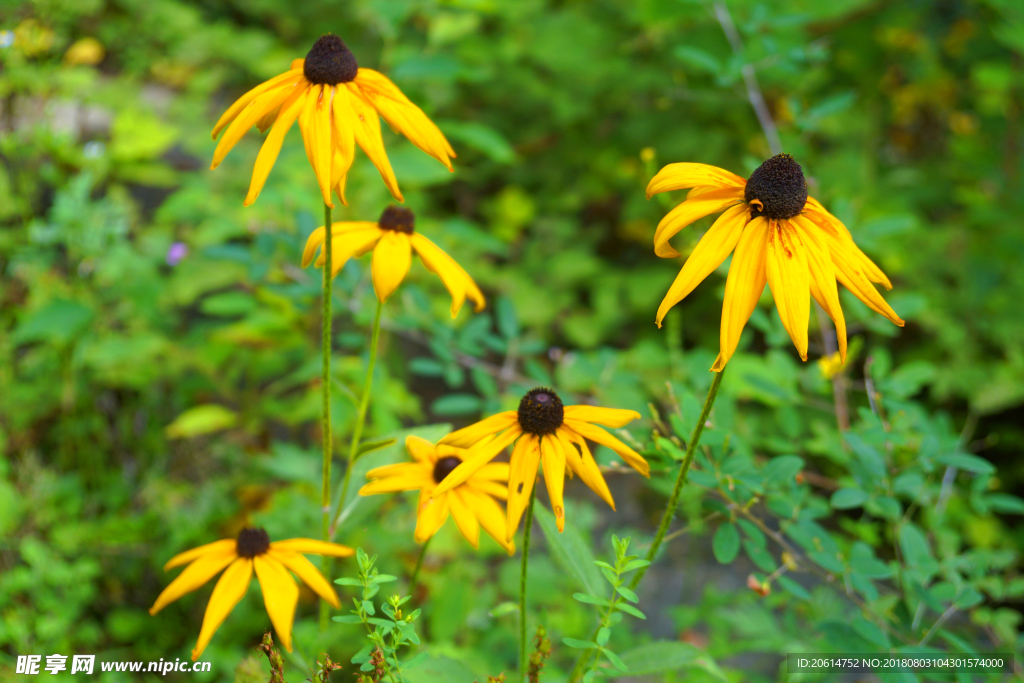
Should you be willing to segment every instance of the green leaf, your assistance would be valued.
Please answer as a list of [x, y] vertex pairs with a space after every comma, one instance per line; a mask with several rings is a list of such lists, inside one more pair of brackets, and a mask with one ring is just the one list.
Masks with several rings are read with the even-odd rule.
[[465, 416], [478, 414], [481, 410], [483, 406], [482, 400], [478, 396], [470, 394], [452, 394], [442, 397], [433, 402], [430, 409], [434, 414], [444, 416]]
[[724, 523], [718, 527], [713, 538], [713, 553], [717, 561], [722, 564], [730, 564], [736, 557], [740, 547], [740, 537], [739, 532], [735, 524], [731, 523]]
[[377, 584], [392, 582], [397, 580], [396, 576], [384, 574], [378, 574], [371, 579], [372, 583]]
[[570, 647], [577, 649], [596, 649], [600, 647], [596, 643], [589, 641], [585, 641], [567, 637], [563, 637], [562, 642]]
[[422, 651], [403, 662], [402, 663], [402, 668], [403, 674], [410, 669], [411, 669], [426, 662], [430, 656], [427, 651]]
[[748, 539], [744, 539], [743, 543], [743, 547], [747, 555], [756, 566], [763, 571], [768, 572], [773, 572], [776, 568], [776, 564], [774, 559], [768, 550], [764, 547], [760, 546]]
[[642, 559], [635, 559], [627, 563], [623, 568], [622, 573], [630, 572], [640, 568], [645, 567], [651, 564], [650, 561]]
[[571, 596], [576, 600], [583, 603], [603, 606], [607, 606], [610, 600], [589, 594], [581, 593], [575, 593]]
[[811, 596], [806, 589], [794, 580], [786, 576], [782, 575], [776, 579], [780, 586], [789, 593], [803, 600], [810, 600]]
[[463, 663], [445, 656], [434, 655], [422, 662], [418, 662], [414, 669], [407, 671], [403, 667], [402, 677], [406, 683], [469, 683], [482, 679], [473, 671]]
[[843, 432], [843, 438], [857, 456], [859, 461], [873, 478], [880, 480], [884, 479], [886, 474], [886, 467], [884, 458], [880, 452], [874, 447], [865, 442], [860, 435], [854, 432]]
[[332, 617], [333, 621], [340, 623], [351, 624], [358, 624], [362, 623], [362, 619], [357, 615], [344, 615]]
[[884, 648], [889, 648], [891, 644], [887, 635], [876, 625], [868, 621], [862, 616], [858, 616], [853, 619], [851, 624], [854, 630], [865, 639], [875, 645]]
[[394, 444], [397, 440], [393, 438], [383, 439], [363, 442], [359, 447], [356, 456], [358, 458], [365, 454], [388, 447]]
[[596, 639], [596, 643], [602, 647], [607, 644], [610, 636], [610, 628], [606, 627], [601, 627], [598, 632]]
[[726, 676], [707, 653], [692, 645], [677, 641], [654, 641], [629, 650], [621, 655], [621, 660], [627, 668], [629, 677], [650, 675], [683, 669], [700, 668], [721, 681], [727, 681]]
[[165, 433], [168, 438], [189, 438], [230, 428], [236, 424], [238, 414], [218, 404], [204, 404], [190, 408], [181, 414], [165, 429]]
[[602, 591], [604, 585], [599, 570], [594, 564], [595, 559], [588, 543], [575, 526], [567, 525], [562, 533], [559, 533], [552, 512], [539, 505], [535, 507], [535, 518], [538, 522], [544, 535], [553, 559], [573, 578], [584, 593], [595, 594]]
[[937, 462], [969, 472], [981, 474], [988, 474], [995, 472], [996, 468], [986, 460], [980, 457], [974, 455], [962, 453], [948, 453], [936, 457]]
[[830, 502], [831, 507], [838, 509], [848, 509], [861, 506], [868, 498], [868, 494], [861, 489], [849, 488], [838, 489], [831, 497]]
[[1005, 514], [1024, 514], [1024, 500], [1014, 495], [1005, 493], [994, 493], [988, 495], [984, 499], [989, 508], [997, 512]]
[[449, 120], [438, 122], [445, 135], [454, 140], [474, 148], [487, 156], [493, 161], [503, 164], [513, 163], [517, 159], [515, 151], [503, 135], [494, 129], [479, 122], [458, 122]]
[[354, 586], [362, 586], [363, 584], [361, 580], [350, 578], [339, 578], [333, 581], [336, 585]]
[[774, 483], [793, 482], [796, 476], [804, 467], [804, 462], [801, 458], [791, 455], [785, 455], [773, 458], [764, 468], [764, 475], [766, 483]]
[[20, 343], [35, 341], [52, 341], [60, 343], [66, 343], [78, 337], [93, 318], [93, 310], [76, 301], [61, 299], [55, 299], [34, 312], [27, 314], [19, 323], [12, 336], [13, 341]]
[[626, 599], [633, 603], [637, 603], [638, 599], [637, 595], [631, 590], [623, 586], [616, 587], [616, 591]]
[[615, 653], [608, 649], [602, 648], [602, 652], [617, 669], [622, 672], [628, 672], [628, 667]]
[[621, 611], [641, 619], [646, 620], [645, 614], [630, 604], [621, 602], [616, 604], [615, 610]]

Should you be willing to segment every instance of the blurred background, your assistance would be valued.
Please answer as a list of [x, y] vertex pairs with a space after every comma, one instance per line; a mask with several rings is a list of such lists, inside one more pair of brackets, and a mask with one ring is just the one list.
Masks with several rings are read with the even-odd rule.
[[[734, 52], [710, 3], [682, 0], [420, 0], [288, 2], [284, 0], [6, 0], [0, 7], [0, 618], [0, 679], [19, 654], [95, 654], [110, 661], [187, 657], [198, 634], [209, 586], [150, 617], [145, 611], [172, 577], [160, 568], [174, 554], [258, 523], [276, 538], [319, 535], [320, 271], [300, 269], [301, 247], [321, 219], [323, 205], [295, 128], [256, 204], [241, 206], [262, 137], [254, 131], [212, 172], [210, 130], [222, 111], [244, 91], [288, 68], [324, 32], [341, 35], [362, 65], [383, 71], [442, 128], [459, 154], [453, 174], [384, 127], [388, 153], [418, 228], [461, 262], [488, 295], [488, 310], [450, 320], [448, 294], [419, 263], [388, 305], [368, 436], [433, 436], [516, 404], [525, 389], [551, 385], [567, 400], [636, 409], [646, 417], [629, 428], [643, 442], [654, 425], [649, 409], [699, 408], [717, 349], [725, 264], [655, 328], [654, 312], [683, 260], [658, 260], [651, 251], [654, 227], [683, 194], [646, 200], [643, 187], [662, 164], [700, 161], [747, 176], [771, 153], [742, 81], [743, 64], [752, 64], [785, 149], [802, 164], [813, 194], [841, 219], [895, 284], [887, 299], [908, 324], [900, 330], [842, 293], [851, 339], [850, 361], [833, 381], [816, 361], [827, 352], [812, 315], [811, 361], [800, 363], [766, 290], [723, 385], [718, 412], [751, 459], [795, 454], [835, 490], [848, 447], [839, 430], [869, 417], [865, 364], [885, 406], [908, 410], [965, 453], [983, 456], [997, 471], [966, 483], [989, 498], [945, 494], [942, 505], [955, 547], [993, 552], [1008, 581], [971, 620], [988, 644], [1019, 647], [1021, 526], [1012, 526], [1024, 484], [1024, 233], [1021, 229], [1024, 5], [1014, 0], [728, 2], [743, 52]], [[684, 641], [713, 654], [735, 680], [773, 680], [778, 637], [801, 633], [801, 620], [775, 621], [780, 605], [747, 589], [748, 559], [720, 570], [703, 524], [673, 541], [645, 585], [649, 622], [615, 633], [625, 646], [651, 636]], [[449, 522], [429, 550], [417, 596], [433, 658], [456, 660], [479, 679], [515, 668], [516, 617], [501, 605], [517, 598], [519, 566], [486, 537], [474, 553]], [[336, 282], [334, 430], [347, 445], [375, 302], [366, 259], [348, 263]], [[626, 472], [608, 474], [620, 507], [614, 514], [577, 482], [568, 483], [568, 522], [608, 560], [610, 532], [650, 538], [670, 487], [673, 468], [648, 487]], [[406, 576], [416, 561], [414, 496], [356, 500], [336, 540], [378, 554], [381, 572]], [[253, 648], [269, 624], [255, 585], [206, 650], [214, 669], [196, 680], [266, 680]], [[538, 618], [554, 636], [586, 637], [593, 618], [556, 562], [541, 552], [531, 567]], [[349, 656], [363, 644], [357, 627], [336, 624], [319, 634], [314, 597], [304, 589], [287, 676], [298, 680], [322, 650], [348, 666], [334, 680], [350, 680]], [[375, 220], [391, 200], [374, 168], [360, 151], [335, 220]], [[686, 255], [711, 221], [706, 218], [674, 240]], [[851, 516], [829, 526], [868, 538], [867, 521]], [[551, 659], [552, 680], [573, 661], [565, 650]], [[684, 512], [699, 523], [701, 502], [694, 498]], [[373, 462], [404, 457], [396, 446]]]

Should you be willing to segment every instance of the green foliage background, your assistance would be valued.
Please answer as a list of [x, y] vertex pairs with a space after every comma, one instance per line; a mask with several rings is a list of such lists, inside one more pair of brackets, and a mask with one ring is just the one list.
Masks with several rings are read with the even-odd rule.
[[[747, 175], [770, 154], [742, 83], [742, 64], [753, 63], [786, 149], [802, 163], [812, 189], [895, 282], [887, 300], [908, 323], [902, 331], [843, 295], [855, 354], [843, 374], [854, 427], [844, 437], [836, 427], [832, 388], [815, 363], [800, 363], [766, 292], [732, 361], [676, 526], [689, 530], [671, 543], [639, 593], [648, 622], [615, 630], [610, 644], [633, 666], [680, 657], [651, 676], [765, 681], [780, 677], [779, 653], [915, 644], [938, 622], [935, 646], [1019, 652], [1021, 503], [1024, 399], [1024, 232], [1020, 231], [1024, 7], [1014, 0], [729, 2], [746, 53], [734, 56], [709, 4], [693, 1], [402, 0], [337, 2], [125, 0], [41, 0], [0, 5], [0, 580], [0, 677], [17, 654], [96, 653], [106, 660], [186, 657], [198, 631], [209, 587], [151, 617], [145, 611], [169, 579], [159, 568], [173, 554], [257, 523], [275, 538], [318, 535], [319, 272], [299, 269], [301, 247], [320, 219], [320, 195], [294, 130], [257, 204], [241, 207], [260, 137], [252, 133], [211, 173], [211, 125], [235, 96], [281, 71], [326, 31], [342, 35], [362, 64], [385, 72], [440, 125], [459, 153], [453, 174], [386, 130], [387, 149], [418, 227], [464, 264], [489, 297], [488, 311], [449, 322], [447, 293], [419, 264], [386, 309], [383, 358], [371, 407], [369, 436], [441, 436], [445, 429], [515, 405], [526, 388], [551, 384], [569, 401], [638, 409], [646, 420], [630, 428], [655, 466], [649, 485], [628, 474], [609, 474], [620, 512], [612, 513], [577, 483], [567, 485], [569, 529], [531, 562], [532, 601], [557, 646], [547, 670], [556, 681], [573, 663], [561, 637], [587, 638], [596, 621], [570, 594], [601, 578], [585, 560], [609, 557], [610, 533], [632, 532], [635, 549], [648, 542], [673, 481], [678, 448], [698, 413], [716, 351], [724, 278], [715, 273], [656, 329], [653, 312], [681, 264], [652, 255], [653, 227], [674, 201], [644, 200], [645, 182], [665, 163], [696, 160]], [[514, 668], [517, 565], [488, 539], [473, 553], [449, 523], [431, 547], [418, 594], [431, 658], [421, 674], [471, 680]], [[336, 283], [334, 430], [342, 440], [352, 421], [374, 303], [366, 261], [348, 263]], [[379, 554], [381, 571], [405, 576], [416, 560], [413, 496], [359, 500], [337, 540]], [[255, 586], [207, 649], [215, 680], [254, 679], [265, 663], [247, 660], [268, 622]], [[303, 594], [289, 666], [298, 679], [321, 650], [344, 662], [362, 645], [358, 631], [341, 624], [319, 634], [312, 595]], [[374, 220], [390, 200], [374, 168], [359, 154], [338, 220]], [[756, 523], [787, 538], [800, 563], [763, 598], [745, 587], [745, 575], [775, 572], [785, 547]], [[82, 37], [97, 39], [106, 53], [96, 66], [73, 63], [66, 50]], [[864, 379], [867, 358], [883, 404], [880, 418], [869, 410]], [[710, 222], [705, 219], [676, 239], [685, 255]], [[397, 447], [373, 455], [375, 464], [403, 457]], [[180, 263], [166, 261], [173, 243], [188, 247]], [[812, 358], [825, 351], [812, 319]], [[664, 642], [689, 642], [688, 656]]]

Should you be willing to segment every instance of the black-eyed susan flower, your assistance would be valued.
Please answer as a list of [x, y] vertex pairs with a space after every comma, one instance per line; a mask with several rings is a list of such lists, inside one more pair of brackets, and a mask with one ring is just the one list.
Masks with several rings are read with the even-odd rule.
[[284, 137], [297, 119], [307, 155], [316, 175], [324, 203], [332, 207], [331, 190], [335, 191], [343, 203], [346, 178], [358, 145], [376, 166], [392, 195], [400, 203], [403, 199], [383, 144], [378, 116], [382, 116], [395, 131], [406, 136], [413, 144], [452, 170], [450, 158], [457, 156], [437, 126], [386, 77], [377, 71], [359, 67], [354, 56], [341, 39], [328, 33], [316, 42], [305, 58], [292, 61], [290, 70], [263, 83], [240, 97], [220, 118], [213, 130], [213, 138], [227, 128], [214, 153], [212, 168], [216, 168], [245, 133], [255, 125], [263, 132], [270, 131], [257, 157], [245, 205], [250, 205], [256, 200], [280, 151]]
[[531, 498], [539, 463], [542, 467], [549, 496], [559, 531], [564, 530], [564, 512], [563, 491], [566, 466], [614, 509], [614, 502], [606, 483], [587, 445], [587, 439], [608, 447], [644, 476], [649, 476], [649, 465], [642, 456], [594, 423], [618, 428], [641, 416], [636, 411], [580, 405], [564, 406], [556, 393], [549, 388], [535, 388], [522, 397], [518, 410], [502, 412], [442, 438], [438, 443], [469, 449], [463, 462], [437, 486], [433, 495], [438, 496], [465, 482], [509, 445], [515, 443], [511, 457], [507, 496], [506, 539], [510, 541]]
[[[382, 303], [388, 299], [405, 277], [411, 265], [412, 250], [415, 250], [428, 270], [438, 275], [452, 296], [451, 314], [454, 319], [467, 297], [474, 302], [476, 312], [482, 311], [485, 305], [484, 296], [473, 280], [459, 264], [430, 240], [414, 230], [415, 216], [410, 209], [391, 206], [384, 211], [378, 222], [337, 222], [332, 225], [332, 276], [337, 274], [349, 259], [373, 250], [372, 265], [372, 278], [377, 299]], [[303, 267], [308, 266], [325, 240], [325, 228], [318, 228], [308, 237], [303, 256]], [[324, 250], [320, 248], [320, 254], [316, 261], [317, 267], [323, 267], [325, 260]]]
[[436, 533], [450, 516], [454, 518], [459, 531], [474, 548], [478, 548], [481, 527], [512, 555], [515, 551], [514, 543], [505, 537], [504, 520], [505, 514], [496, 500], [507, 498], [508, 463], [490, 463], [480, 468], [464, 481], [446, 492], [435, 495], [436, 488], [464, 461], [466, 449], [441, 444], [437, 446], [420, 437], [407, 436], [406, 447], [414, 461], [376, 468], [366, 474], [372, 481], [361, 488], [359, 494], [364, 496], [376, 494], [418, 490], [417, 521], [414, 536], [417, 543], [424, 543]]
[[263, 528], [244, 528], [235, 539], [219, 540], [176, 555], [164, 567], [165, 571], [186, 564], [185, 570], [162, 591], [149, 611], [153, 616], [170, 603], [202, 586], [224, 569], [214, 588], [207, 607], [196, 646], [191, 653], [193, 662], [200, 657], [217, 629], [245, 594], [254, 571], [260, 584], [267, 612], [279, 639], [287, 650], [291, 651], [291, 629], [300, 590], [288, 570], [296, 575], [321, 597], [336, 608], [341, 607], [336, 593], [324, 577], [303, 554], [313, 554], [337, 557], [349, 557], [354, 551], [348, 547], [323, 541], [301, 538], [272, 542]]
[[901, 327], [905, 324], [879, 294], [872, 282], [891, 290], [890, 280], [856, 245], [849, 230], [809, 194], [801, 167], [789, 154], [780, 154], [766, 161], [746, 180], [724, 169], [697, 163], [674, 163], [663, 168], [647, 185], [648, 198], [663, 191], [691, 188], [686, 200], [666, 215], [658, 225], [654, 239], [655, 253], [665, 259], [680, 256], [667, 242], [684, 227], [705, 216], [724, 211], [697, 244], [659, 307], [656, 320], [659, 327], [666, 313], [733, 253], [725, 288], [719, 355], [711, 370], [721, 371], [736, 349], [742, 331], [765, 287], [768, 283], [784, 326], [804, 361], [807, 357], [810, 296], [814, 297], [836, 324], [840, 356], [845, 363], [847, 345], [845, 321], [838, 297], [837, 280], [869, 307]]

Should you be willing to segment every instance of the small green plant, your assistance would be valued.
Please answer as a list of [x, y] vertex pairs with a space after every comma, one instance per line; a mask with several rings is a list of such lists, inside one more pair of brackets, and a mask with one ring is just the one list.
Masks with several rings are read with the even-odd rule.
[[362, 672], [374, 672], [373, 678], [363, 676], [363, 680], [380, 681], [385, 676], [393, 683], [403, 682], [402, 672], [424, 661], [429, 655], [425, 652], [421, 652], [402, 662], [398, 657], [399, 647], [421, 644], [413, 623], [421, 614], [419, 609], [403, 615], [402, 607], [412, 596], [391, 595], [381, 604], [380, 611], [386, 618], [379, 618], [372, 598], [379, 592], [381, 584], [395, 581], [397, 577], [386, 574], [380, 574], [375, 566], [377, 556], [368, 556], [360, 547], [357, 551], [358, 578], [341, 578], [334, 581], [337, 585], [362, 587], [362, 596], [353, 599], [354, 608], [349, 615], [333, 617], [334, 621], [351, 624], [363, 624], [367, 630], [369, 642], [350, 660], [355, 664], [359, 664]]
[[[638, 599], [635, 593], [625, 585], [625, 575], [651, 564], [646, 560], [640, 559], [636, 556], [627, 554], [630, 541], [629, 536], [621, 540], [613, 534], [612, 538], [615, 554], [615, 566], [603, 561], [594, 561], [606, 579], [611, 585], [611, 595], [609, 599], [585, 593], [574, 593], [573, 598], [580, 602], [603, 608], [600, 613], [600, 623], [593, 641], [586, 641], [567, 637], [563, 638], [563, 643], [573, 648], [586, 650], [593, 649], [604, 655], [616, 669], [625, 673], [628, 669], [621, 658], [607, 647], [612, 628], [622, 620], [622, 612], [641, 619], [646, 619], [645, 615], [631, 603], [637, 603]], [[601, 659], [596, 656], [581, 680], [588, 683], [596, 677]]]

